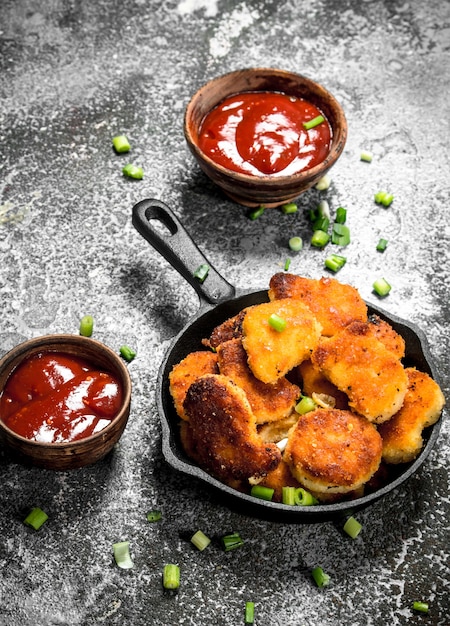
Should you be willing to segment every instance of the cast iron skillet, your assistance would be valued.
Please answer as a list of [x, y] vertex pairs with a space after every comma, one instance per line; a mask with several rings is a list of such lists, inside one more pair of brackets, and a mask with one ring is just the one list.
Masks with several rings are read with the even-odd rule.
[[[201, 339], [208, 337], [216, 326], [246, 307], [268, 301], [267, 291], [247, 292], [236, 288], [226, 281], [203, 255], [175, 215], [164, 202], [154, 199], [146, 199], [133, 206], [133, 224], [140, 233], [194, 288], [200, 299], [200, 307], [197, 313], [173, 339], [159, 370], [156, 391], [157, 404], [162, 426], [162, 448], [165, 459], [174, 469], [197, 479], [213, 489], [226, 505], [244, 514], [277, 522], [290, 523], [313, 523], [345, 518], [379, 499], [398, 487], [418, 470], [430, 453], [437, 439], [440, 428], [440, 420], [424, 433], [425, 444], [421, 453], [412, 463], [393, 467], [393, 473], [388, 483], [378, 490], [352, 501], [306, 507], [285, 505], [254, 498], [225, 485], [200, 468], [186, 456], [180, 443], [179, 430], [179, 419], [174, 409], [169, 389], [168, 375], [174, 365], [192, 351], [202, 349]], [[368, 303], [369, 314], [375, 313], [390, 323], [406, 341], [406, 355], [404, 363], [436, 377], [426, 339], [420, 330], [411, 324]], [[207, 263], [210, 269], [207, 277], [203, 284], [194, 276], [194, 271], [203, 263]]]

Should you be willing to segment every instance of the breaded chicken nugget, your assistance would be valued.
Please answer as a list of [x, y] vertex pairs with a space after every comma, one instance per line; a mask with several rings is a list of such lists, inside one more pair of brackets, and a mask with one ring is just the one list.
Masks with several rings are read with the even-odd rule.
[[283, 457], [297, 481], [319, 498], [327, 501], [329, 494], [347, 494], [354, 491], [369, 480], [377, 470], [381, 461], [382, 443], [381, 438], [374, 425], [363, 417], [352, 412], [335, 409], [324, 409], [320, 408], [300, 416], [296, 426], [291, 432]]
[[[258, 305], [248, 308], [242, 324], [243, 336], [243, 344], [247, 353], [249, 366], [255, 376], [260, 380], [266, 383], [274, 383], [280, 378], [284, 376], [293, 368], [309, 357], [318, 344], [322, 328], [308, 307], [300, 301], [292, 299], [284, 299]], [[269, 319], [273, 313], [286, 322], [286, 328], [281, 331], [275, 330], [269, 323]]]
[[281, 452], [275, 444], [264, 443], [257, 433], [255, 418], [244, 391], [226, 376], [207, 374], [194, 381], [189, 388], [184, 401], [184, 409], [188, 416], [199, 465], [220, 479], [226, 482], [265, 475], [277, 467], [281, 459]]
[[372, 422], [381, 423], [392, 417], [401, 408], [406, 393], [408, 381], [404, 368], [399, 359], [372, 335], [368, 323], [354, 322], [331, 338], [322, 338], [318, 347], [313, 353], [311, 359], [313, 364], [320, 369], [329, 380], [349, 397], [349, 406]]
[[334, 408], [343, 409], [348, 409], [348, 398], [346, 394], [340, 390], [323, 375], [319, 368], [314, 365], [310, 359], [300, 364], [298, 368], [302, 383], [303, 394], [310, 397], [315, 393], [322, 394], [329, 396], [335, 399], [335, 404]]
[[312, 279], [286, 273], [277, 273], [271, 278], [269, 286], [269, 300], [275, 300], [287, 298], [293, 298], [301, 301], [308, 306], [322, 326], [322, 335], [331, 336], [355, 320], [362, 321], [367, 321], [367, 306], [357, 290], [352, 286], [341, 283], [333, 278], [322, 277], [321, 279]]
[[288, 465], [282, 460], [276, 469], [268, 473], [266, 477], [264, 477], [262, 481], [258, 482], [259, 485], [274, 489], [274, 494], [272, 500], [276, 502], [282, 502], [282, 491], [283, 487], [299, 487], [301, 486], [292, 474]]
[[383, 320], [377, 315], [374, 314], [369, 316], [368, 320], [371, 333], [389, 349], [392, 353], [396, 355], [398, 359], [402, 359], [405, 355], [405, 341], [402, 336], [397, 333], [387, 321]]
[[388, 421], [380, 425], [379, 431], [383, 441], [383, 459], [390, 464], [406, 463], [416, 458], [423, 446], [422, 430], [432, 425], [438, 420], [445, 403], [445, 399], [439, 385], [427, 374], [412, 368], [406, 368], [408, 379], [408, 388], [402, 408]]
[[275, 384], [268, 384], [261, 381], [254, 376], [247, 363], [247, 354], [240, 339], [233, 339], [220, 344], [217, 349], [219, 372], [232, 379], [246, 394], [256, 420], [257, 424], [279, 420], [291, 413], [300, 395], [300, 389], [285, 378], [279, 378]]
[[212, 348], [214, 350], [221, 344], [229, 340], [242, 337], [242, 323], [247, 309], [243, 309], [236, 315], [214, 328], [209, 338], [201, 340], [204, 346]]
[[218, 359], [215, 353], [208, 351], [197, 351], [189, 354], [180, 362], [173, 367], [169, 375], [169, 389], [173, 399], [178, 416], [184, 420], [188, 420], [184, 411], [183, 404], [185, 396], [189, 387], [194, 380], [207, 373], [219, 373], [218, 365], [217, 363]]

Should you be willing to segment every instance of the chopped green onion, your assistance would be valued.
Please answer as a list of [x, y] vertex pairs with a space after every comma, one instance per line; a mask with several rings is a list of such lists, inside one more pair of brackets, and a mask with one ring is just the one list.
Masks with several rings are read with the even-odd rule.
[[248, 216], [251, 220], [255, 220], [262, 216], [265, 210], [265, 206], [261, 205], [261, 206], [256, 208], [249, 212]]
[[323, 122], [325, 121], [325, 119], [323, 115], [319, 115], [314, 118], [308, 121], [303, 123], [303, 126], [305, 130], [309, 130], [317, 126]]
[[127, 362], [131, 362], [136, 356], [137, 353], [133, 349], [126, 345], [122, 345], [124, 346], [121, 346], [119, 351], [121, 355]]
[[285, 271], [288, 271], [291, 263], [291, 260], [288, 256], [285, 261], [284, 268]]
[[336, 211], [336, 215], [335, 222], [340, 224], [344, 224], [346, 222], [347, 214], [347, 209], [343, 207], [338, 207]]
[[292, 214], [296, 212], [297, 212], [298, 208], [296, 204], [294, 203], [287, 203], [283, 205], [282, 205], [281, 209], [284, 214]]
[[268, 319], [268, 323], [272, 328], [278, 332], [281, 332], [285, 330], [286, 326], [286, 322], [285, 320], [275, 313], [272, 313]]
[[373, 288], [375, 292], [378, 296], [383, 297], [388, 295], [391, 289], [391, 285], [383, 278], [381, 278], [376, 280], [373, 284]]
[[170, 590], [177, 589], [180, 585], [180, 569], [178, 565], [172, 564], [165, 564], [163, 571], [163, 587], [166, 589], [172, 589]]
[[245, 624], [247, 625], [254, 624], [254, 602], [247, 601], [245, 605]]
[[329, 242], [330, 238], [329, 234], [321, 230], [315, 230], [312, 236], [311, 241], [311, 245], [318, 248], [324, 248], [327, 244]]
[[364, 150], [360, 153], [360, 160], [367, 162], [371, 162], [373, 158], [373, 156], [371, 152]]
[[343, 247], [347, 246], [350, 242], [350, 231], [349, 227], [344, 224], [338, 223], [334, 223], [332, 231], [332, 243], [339, 246]]
[[382, 252], [384, 252], [387, 246], [388, 242], [386, 239], [382, 238], [380, 238], [376, 247], [376, 250]]
[[321, 177], [315, 186], [317, 190], [321, 191], [325, 190], [329, 188], [331, 183], [331, 179], [326, 173], [325, 175]]
[[302, 396], [300, 401], [299, 401], [295, 407], [295, 411], [301, 415], [302, 415], [311, 411], [315, 409], [316, 405], [313, 399], [307, 396]]
[[381, 204], [387, 207], [391, 204], [394, 199], [394, 195], [382, 190], [380, 190], [374, 195], [374, 199], [377, 204]]
[[38, 507], [36, 507], [31, 510], [27, 516], [23, 521], [25, 525], [32, 528], [36, 531], [40, 529], [43, 524], [48, 520], [48, 516], [43, 510]]
[[91, 336], [93, 332], [94, 320], [92, 316], [90, 315], [86, 315], [81, 318], [79, 327], [79, 331], [80, 335], [87, 337]]
[[133, 164], [128, 164], [122, 168], [122, 173], [127, 177], [135, 179], [142, 179], [144, 175], [143, 168], [135, 165]]
[[282, 489], [282, 503], [287, 505], [294, 506], [295, 504], [295, 492], [296, 488], [291, 486], [283, 486]]
[[311, 493], [300, 487], [295, 489], [294, 498], [295, 504], [299, 506], [310, 506], [318, 504], [318, 501]]
[[336, 254], [332, 254], [326, 258], [324, 263], [326, 268], [334, 272], [339, 271], [345, 264], [347, 260], [346, 257]]
[[321, 567], [315, 567], [312, 571], [312, 576], [317, 586], [321, 588], [326, 586], [330, 583], [330, 579], [329, 575], [324, 572]]
[[113, 137], [112, 141], [113, 145], [114, 148], [117, 153], [124, 153], [129, 152], [131, 147], [127, 137], [124, 135], [119, 135], [114, 137]]
[[151, 510], [153, 511], [149, 511], [146, 515], [147, 521], [152, 522], [156, 522], [161, 520], [162, 518], [162, 514], [160, 510]]
[[346, 532], [352, 539], [356, 538], [361, 531], [362, 527], [362, 525], [353, 517], [349, 517], [343, 527], [344, 532]]
[[429, 605], [428, 604], [423, 602], [422, 602], [417, 601], [413, 602], [413, 610], [415, 610], [423, 613], [427, 613], [429, 609]]
[[194, 272], [194, 277], [196, 278], [202, 283], [204, 282], [209, 272], [210, 268], [208, 264], [201, 264]]
[[243, 541], [239, 534], [235, 532], [229, 535], [223, 536], [221, 540], [223, 547], [226, 552], [237, 548], [243, 545]]
[[298, 236], [295, 236], [289, 239], [289, 248], [294, 251], [296, 252], [300, 251], [303, 247], [303, 242], [302, 238]]
[[274, 489], [260, 485], [254, 485], [251, 490], [251, 496], [268, 501], [272, 500], [274, 493]]
[[210, 543], [211, 542], [210, 538], [205, 535], [201, 530], [198, 530], [191, 538], [191, 542], [197, 547], [199, 551], [203, 551]]
[[133, 562], [130, 556], [129, 549], [129, 541], [121, 541], [113, 544], [113, 548], [114, 556], [117, 566], [122, 569], [129, 569], [133, 568]]

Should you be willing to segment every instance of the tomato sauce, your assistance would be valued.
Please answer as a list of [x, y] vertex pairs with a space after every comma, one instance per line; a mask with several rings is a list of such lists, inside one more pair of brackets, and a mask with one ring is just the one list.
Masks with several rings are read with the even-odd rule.
[[[232, 171], [258, 176], [283, 176], [290, 175], [309, 169], [322, 162], [329, 153], [332, 135], [331, 127], [324, 114], [314, 105], [306, 100], [281, 93], [269, 92], [244, 92], [227, 98], [210, 112], [206, 116], [201, 125], [199, 137], [199, 146], [204, 153], [217, 163]], [[323, 122], [307, 131], [302, 125], [320, 115], [325, 118]]]
[[6, 383], [3, 393], [0, 398], [0, 418], [9, 428], [25, 438], [39, 442], [58, 443], [73, 441], [87, 437], [105, 428], [120, 410], [123, 395], [121, 385], [110, 373], [98, 370], [85, 360], [72, 355], [54, 352], [43, 352], [28, 358], [13, 371]]

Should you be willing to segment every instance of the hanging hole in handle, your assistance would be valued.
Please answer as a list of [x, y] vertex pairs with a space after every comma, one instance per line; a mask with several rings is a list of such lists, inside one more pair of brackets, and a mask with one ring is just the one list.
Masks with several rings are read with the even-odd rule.
[[177, 233], [178, 229], [177, 225], [170, 215], [169, 215], [157, 205], [155, 204], [147, 208], [144, 215], [154, 231], [161, 236], [165, 237], [174, 235]]

